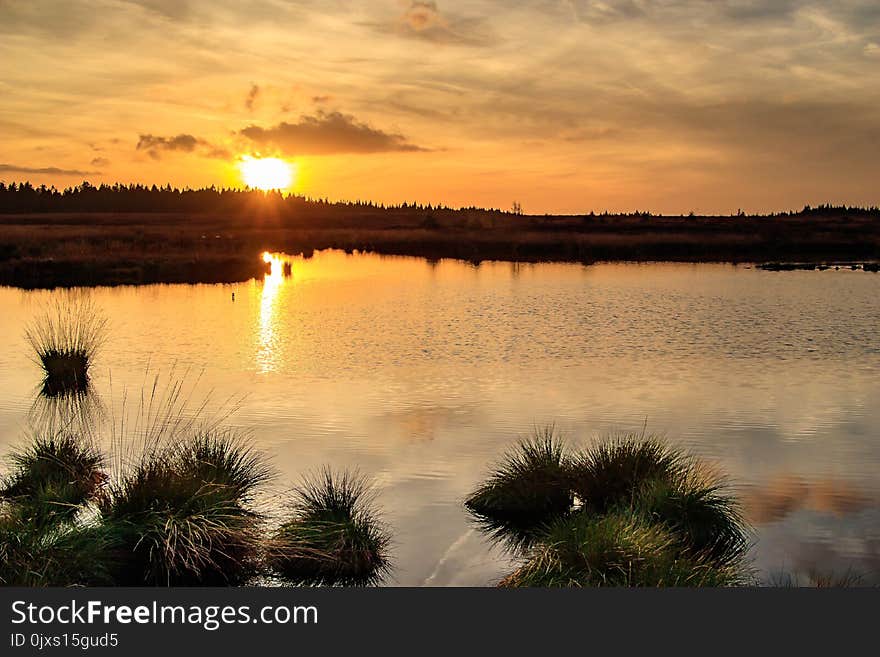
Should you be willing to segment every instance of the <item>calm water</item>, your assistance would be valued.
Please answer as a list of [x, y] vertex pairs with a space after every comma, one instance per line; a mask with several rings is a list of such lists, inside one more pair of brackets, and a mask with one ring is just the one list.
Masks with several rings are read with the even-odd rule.
[[[460, 504], [499, 453], [534, 426], [554, 422], [575, 444], [614, 430], [640, 430], [643, 424], [722, 466], [735, 483], [757, 530], [756, 563], [763, 572], [856, 571], [875, 583], [880, 576], [880, 275], [846, 271], [774, 273], [722, 265], [481, 265], [323, 252], [308, 260], [292, 258], [292, 276], [284, 277], [279, 263], [265, 280], [232, 285], [180, 285], [96, 289], [93, 297], [109, 318], [109, 337], [96, 368], [94, 389], [103, 407], [118, 414], [124, 398], [138, 395], [147, 371], [178, 378], [189, 371], [193, 397], [229, 409], [228, 399], [245, 397], [228, 422], [248, 429], [281, 473], [278, 488], [323, 465], [354, 466], [374, 478], [395, 537], [395, 585], [489, 585], [507, 571], [508, 563], [472, 527]], [[0, 288], [0, 449], [4, 452], [26, 432], [40, 374], [28, 358], [22, 327], [54, 293]]]

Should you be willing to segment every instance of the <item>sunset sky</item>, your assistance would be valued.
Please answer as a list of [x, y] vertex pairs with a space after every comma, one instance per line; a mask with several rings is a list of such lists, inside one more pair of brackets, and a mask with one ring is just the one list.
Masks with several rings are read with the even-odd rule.
[[231, 0], [0, 0], [0, 180], [28, 180], [62, 187], [82, 182], [143, 182], [181, 186], [242, 185], [238, 162], [245, 156], [276, 156], [295, 165], [294, 192], [319, 197], [510, 207], [515, 200], [532, 213], [646, 209], [671, 213], [757, 211], [798, 208], [807, 203], [880, 204], [880, 4], [875, 0], [846, 0], [830, 3], [801, 0], [631, 0], [419, 1], [269, 0], [245, 3]]

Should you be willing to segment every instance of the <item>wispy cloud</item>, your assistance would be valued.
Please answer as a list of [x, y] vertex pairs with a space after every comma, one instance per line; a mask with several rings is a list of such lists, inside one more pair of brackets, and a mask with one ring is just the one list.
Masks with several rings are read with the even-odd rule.
[[94, 175], [100, 174], [100, 171], [94, 171], [74, 169], [68, 169], [51, 166], [49, 167], [31, 167], [21, 166], [5, 163], [0, 164], [0, 172], [31, 174], [42, 174], [71, 176]]
[[260, 87], [256, 84], [252, 84], [245, 98], [244, 102], [245, 106], [249, 111], [253, 111], [255, 103], [257, 99], [260, 94]]

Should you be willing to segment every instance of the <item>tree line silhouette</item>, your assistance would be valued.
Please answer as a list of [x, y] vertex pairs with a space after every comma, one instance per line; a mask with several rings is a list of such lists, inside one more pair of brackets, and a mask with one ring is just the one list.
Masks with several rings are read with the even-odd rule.
[[[93, 185], [86, 182], [60, 190], [53, 186], [35, 186], [28, 182], [0, 183], [0, 214], [68, 212], [173, 213], [233, 213], [252, 210], [256, 207], [274, 210], [280, 214], [323, 215], [354, 210], [404, 214], [423, 213], [428, 217], [440, 214], [457, 213], [518, 216], [523, 214], [522, 206], [515, 201], [510, 211], [493, 208], [470, 207], [452, 208], [441, 204], [435, 205], [414, 203], [386, 204], [367, 201], [340, 201], [252, 189], [206, 187], [197, 189], [137, 184]], [[826, 216], [832, 215], [861, 216], [880, 216], [880, 207], [823, 204], [816, 206], [806, 205], [801, 210], [749, 215], [740, 210], [730, 216], [775, 217], [799, 215]], [[591, 212], [578, 216], [589, 217], [622, 217], [649, 218], [656, 215], [648, 211], [620, 212]]]
[[[206, 212], [229, 211], [252, 208], [256, 204], [284, 209], [320, 208], [426, 211], [440, 210], [453, 211], [448, 206], [405, 202], [397, 205], [376, 204], [370, 201], [337, 201], [256, 189], [220, 188], [213, 186], [202, 188], [176, 188], [168, 184], [164, 186], [136, 184], [93, 185], [87, 182], [60, 190], [53, 186], [35, 186], [28, 182], [4, 184], [0, 181], [0, 212], [9, 213], [52, 212]], [[497, 209], [480, 209], [489, 212], [502, 212]]]

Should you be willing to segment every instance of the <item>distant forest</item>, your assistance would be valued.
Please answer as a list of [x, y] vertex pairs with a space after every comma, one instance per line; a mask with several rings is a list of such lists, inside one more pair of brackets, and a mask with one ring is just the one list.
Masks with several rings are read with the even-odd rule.
[[[519, 215], [523, 212], [520, 203], [514, 202], [511, 210], [471, 207], [455, 209], [440, 205], [407, 204], [391, 205], [377, 204], [367, 201], [329, 201], [273, 191], [265, 192], [260, 190], [210, 187], [197, 189], [135, 184], [93, 185], [87, 182], [60, 190], [52, 186], [34, 186], [28, 182], [4, 184], [0, 181], [0, 213], [9, 214], [28, 213], [73, 212], [139, 213], [148, 212], [173, 213], [234, 213], [251, 211], [255, 208], [272, 209], [281, 214], [287, 213], [325, 215], [329, 213], [359, 211], [409, 215], [417, 213], [430, 217], [435, 214], [476, 213], [491, 215]], [[824, 205], [812, 207], [807, 205], [802, 210], [753, 216], [825, 215], [880, 216], [880, 210], [877, 206], [863, 207]], [[606, 216], [651, 217], [652, 213], [646, 210], [627, 213], [591, 212], [573, 216]], [[738, 211], [734, 216], [746, 216], [742, 211]]]

